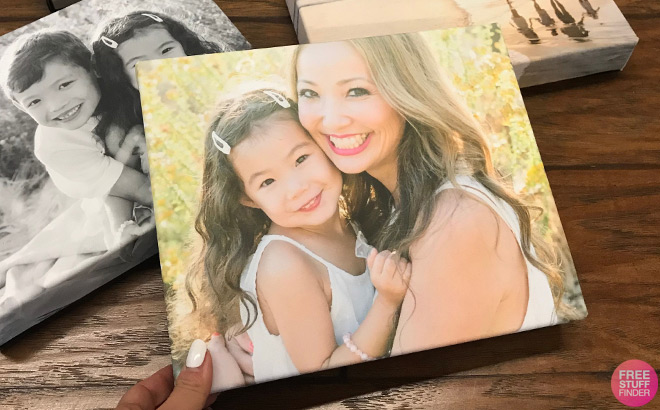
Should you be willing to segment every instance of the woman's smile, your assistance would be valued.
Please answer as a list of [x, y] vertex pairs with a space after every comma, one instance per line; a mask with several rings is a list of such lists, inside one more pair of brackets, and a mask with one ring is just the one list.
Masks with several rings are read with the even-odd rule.
[[344, 134], [340, 135], [334, 134], [325, 134], [331, 148], [334, 152], [340, 155], [354, 155], [359, 153], [366, 149], [370, 142], [372, 133], [361, 133], [359, 134]]

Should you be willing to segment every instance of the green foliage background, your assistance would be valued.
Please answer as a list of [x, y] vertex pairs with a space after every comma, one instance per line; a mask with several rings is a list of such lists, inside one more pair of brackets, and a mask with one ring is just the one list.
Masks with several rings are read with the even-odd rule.
[[[177, 286], [188, 260], [190, 251], [186, 246], [194, 232], [193, 226], [198, 203], [205, 131], [213, 116], [217, 101], [226, 94], [257, 86], [256, 82], [275, 84], [286, 90], [291, 56], [295, 46], [139, 63], [138, 70], [148, 144], [163, 277], [166, 284]], [[517, 83], [498, 26], [478, 26], [469, 28], [426, 32], [424, 36], [435, 51], [440, 65], [489, 135], [495, 164], [518, 194], [544, 209], [535, 222], [535, 228], [548, 240], [558, 244], [564, 257], [563, 268], [568, 279], [569, 297], [581, 300], [572, 262], [540, 157]]]

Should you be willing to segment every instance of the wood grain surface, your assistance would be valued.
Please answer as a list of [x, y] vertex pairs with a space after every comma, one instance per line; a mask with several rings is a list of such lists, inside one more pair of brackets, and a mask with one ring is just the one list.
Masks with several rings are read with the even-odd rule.
[[[644, 0], [615, 0], [641, 40], [626, 68], [621, 73], [607, 73], [523, 90], [524, 98], [579, 276], [589, 317], [579, 322], [455, 346], [283, 380], [223, 393], [216, 402], [215, 409], [251, 409], [319, 407], [325, 409], [508, 408], [622, 409], [609, 388], [612, 372], [623, 360], [641, 359], [660, 369], [660, 114], [660, 2]], [[153, 258], [0, 348], [0, 409], [81, 409], [112, 408], [131, 385], [169, 363], [169, 344], [158, 260]], [[295, 44], [296, 39], [284, 0], [215, 0], [255, 48]], [[48, 14], [45, 0], [0, 0], [0, 36]], [[643, 408], [660, 408], [659, 397]]]

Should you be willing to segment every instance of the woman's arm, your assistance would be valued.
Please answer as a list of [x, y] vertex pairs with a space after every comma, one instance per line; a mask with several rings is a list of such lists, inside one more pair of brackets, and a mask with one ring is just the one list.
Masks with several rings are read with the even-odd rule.
[[[275, 333], [280, 334], [293, 363], [300, 372], [309, 372], [321, 369], [361, 362], [360, 357], [348, 349], [345, 345], [337, 346], [327, 298], [323, 281], [325, 267], [302, 253], [292, 245], [284, 242], [271, 243], [262, 258], [258, 274], [258, 286], [259, 302], [265, 316], [269, 315], [276, 327]], [[379, 294], [363, 322], [353, 335], [352, 340], [358, 348], [371, 357], [380, 357], [386, 354], [389, 339], [394, 329], [394, 319], [407, 285], [400, 281], [398, 302], [393, 303], [387, 296]], [[383, 270], [384, 274], [392, 276], [392, 272]], [[390, 269], [395, 265], [390, 262]]]
[[[504, 221], [488, 206], [466, 193], [454, 189], [443, 192], [439, 195], [431, 224], [420, 239], [415, 242], [411, 248], [413, 271], [409, 292], [404, 299], [393, 348], [393, 354], [400, 354], [443, 346], [515, 331], [519, 328], [526, 310], [527, 275], [525, 262], [515, 237]], [[502, 303], [508, 299], [524, 300], [523, 310], [512, 309], [518, 313], [502, 312]]]

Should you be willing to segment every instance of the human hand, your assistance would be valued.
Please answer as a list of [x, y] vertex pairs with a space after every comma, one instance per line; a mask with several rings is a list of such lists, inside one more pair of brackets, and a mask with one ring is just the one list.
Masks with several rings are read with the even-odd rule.
[[393, 252], [386, 250], [379, 253], [374, 247], [367, 258], [367, 264], [370, 271], [370, 276], [372, 283], [378, 292], [378, 298], [386, 302], [390, 305], [398, 308], [404, 297], [408, 288], [412, 271], [412, 264], [404, 258]]
[[125, 138], [125, 142], [129, 141], [139, 145], [141, 141], [146, 141], [144, 127], [142, 124], [137, 124], [129, 129], [127, 133]]
[[211, 390], [213, 392], [217, 392], [228, 389], [245, 385], [246, 383], [243, 373], [239, 365], [226, 346], [224, 337], [218, 333], [214, 333], [207, 345], [207, 347], [213, 359], [213, 380]]
[[108, 153], [114, 158], [119, 151], [119, 150], [125, 137], [125, 132], [121, 128], [114, 124], [111, 124], [108, 129], [105, 136], [104, 140], [106, 147]]
[[130, 161], [133, 162], [138, 158], [141, 153], [146, 151], [146, 141], [143, 125], [135, 125], [127, 132], [120, 143], [119, 150], [115, 156], [116, 159], [126, 164]]
[[[153, 211], [149, 211], [149, 215], [145, 218], [140, 220], [140, 222], [136, 222], [132, 220], [126, 221], [121, 225], [116, 234], [117, 245], [120, 249], [119, 257], [125, 262], [129, 262], [133, 259], [134, 255], [142, 256], [146, 248], [139, 242], [142, 238], [142, 242], [147, 241], [151, 242], [155, 239], [151, 236], [146, 235], [155, 229], [155, 219]], [[134, 243], [134, 241], [139, 241]]]
[[142, 126], [134, 126], [125, 134], [119, 127], [113, 126], [107, 134], [105, 140], [107, 151], [114, 159], [132, 168], [136, 168], [140, 159], [139, 155], [141, 149], [140, 147], [145, 139], [144, 134], [144, 130]]
[[146, 141], [145, 141], [143, 146], [139, 146], [140, 168], [142, 172], [146, 175], [149, 175], [150, 172], [148, 158], [146, 148]]
[[127, 135], [127, 140], [131, 139], [132, 150], [132, 154], [139, 156], [140, 163], [140, 169], [145, 175], [149, 175], [149, 166], [148, 162], [147, 151], [146, 138], [144, 133], [144, 129], [142, 125], [136, 125], [130, 129]]
[[211, 355], [207, 353], [206, 343], [198, 339], [193, 342], [186, 361], [186, 365], [177, 378], [175, 384], [171, 365], [164, 367], [149, 377], [141, 381], [126, 392], [117, 405], [116, 410], [169, 410], [200, 410], [207, 407], [215, 401], [217, 395], [209, 396], [213, 377], [213, 365]]
[[230, 353], [239, 365], [245, 379], [246, 384], [254, 383], [254, 373], [252, 357], [254, 348], [251, 340], [247, 332], [236, 335], [236, 333], [244, 326], [239, 323], [228, 330], [225, 338], [227, 339], [226, 346]]

